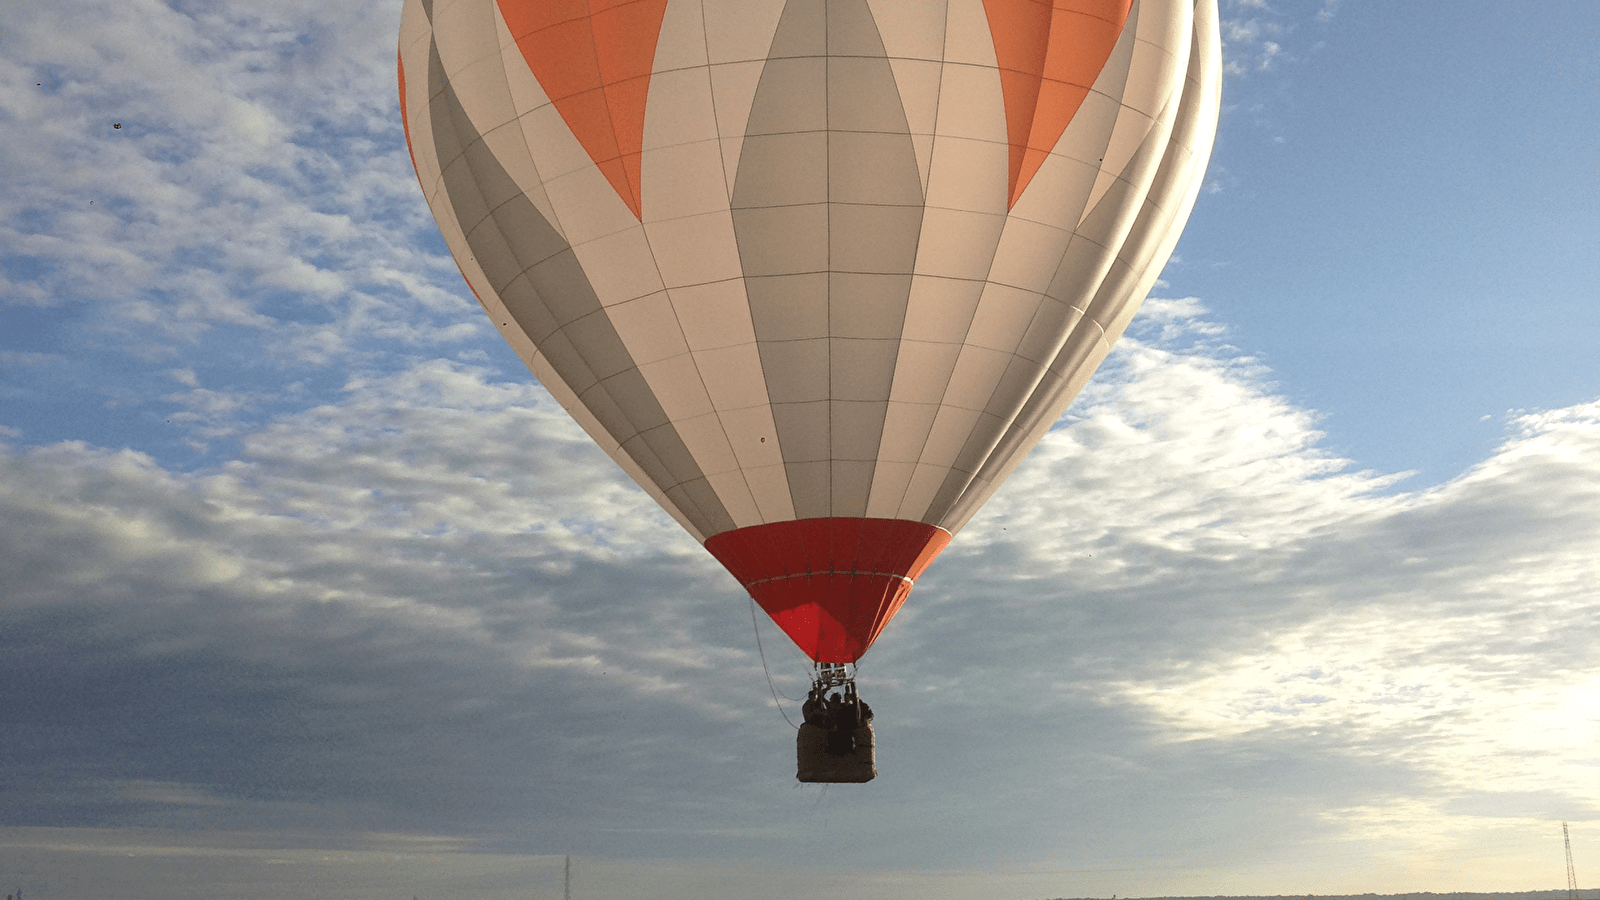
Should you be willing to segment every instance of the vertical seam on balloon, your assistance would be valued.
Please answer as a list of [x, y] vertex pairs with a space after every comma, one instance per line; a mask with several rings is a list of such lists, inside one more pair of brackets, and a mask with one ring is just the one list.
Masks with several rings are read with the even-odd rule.
[[829, 23], [830, 2], [822, 0], [823, 82], [824, 99], [823, 118], [824, 186], [824, 233], [827, 246], [824, 281], [824, 299], [826, 314], [826, 333], [828, 337], [824, 344], [824, 369], [828, 376], [827, 397], [828, 449], [827, 510], [830, 517], [834, 515], [834, 477], [836, 460], [834, 456], [834, 390], [832, 382], [832, 306], [834, 259], [832, 161], [832, 132], [831, 31]]
[[[706, 56], [705, 72], [720, 170], [722, 190], [727, 193], [728, 215], [732, 218], [732, 193], [729, 187], [729, 167], [722, 136], [723, 132], [716, 100], [715, 83], [704, 0], [698, 0], [702, 26], [701, 34]], [[768, 521], [765, 511], [748, 476], [746, 468], [740, 460], [738, 452], [733, 446], [733, 439], [721, 414], [722, 410], [713, 405], [713, 410], [734, 455], [738, 473], [756, 508], [757, 516], [763, 525]], [[770, 393], [765, 390], [766, 371], [758, 351], [755, 356], [757, 369], [761, 373], [763, 392], [766, 396], [766, 405], [770, 412], [771, 404]], [[782, 458], [782, 448], [774, 426], [772, 439], [780, 461]], [[743, 267], [741, 260], [739, 282], [741, 289], [746, 292], [746, 305], [748, 308], [748, 290], [743, 274]], [[676, 306], [672, 305], [674, 316], [678, 316]], [[737, 257], [737, 237], [735, 236], [735, 253]], [[699, 371], [698, 360], [695, 367]]]
[[[900, 348], [904, 341], [905, 323], [908, 318], [912, 292], [916, 282], [916, 261], [920, 252], [921, 240], [925, 223], [928, 193], [927, 186], [921, 185], [920, 171], [918, 181], [921, 191], [921, 213], [919, 217], [917, 234], [910, 257], [910, 271], [906, 276], [907, 295], [901, 312], [900, 337], [891, 339], [895, 344], [895, 352], [889, 375], [882, 420], [879, 424], [878, 439], [873, 451], [872, 470], [868, 478], [862, 503], [862, 516], [867, 515], [870, 505], [873, 485], [876, 480], [888, 419], [895, 374], [899, 371]], [[893, 85], [901, 110], [902, 117], [906, 122], [906, 139], [911, 145], [912, 161], [916, 164], [914, 139], [909, 118], [905, 111], [905, 100], [900, 83], [895, 75], [888, 49], [882, 38], [882, 30], [878, 26], [871, 5], [863, 0], [863, 5], [884, 52], [882, 58], [889, 71], [889, 83]], [[932, 144], [930, 140], [930, 180], [931, 173]]]
[[[945, 379], [944, 387], [940, 394], [940, 400], [935, 406], [934, 420], [930, 424], [928, 433], [923, 438], [922, 446], [917, 455], [917, 460], [914, 466], [921, 466], [926, 454], [928, 446], [930, 440], [939, 415], [947, 406], [943, 399], [949, 395], [950, 386], [953, 382], [956, 367], [959, 365], [961, 350], [957, 349], [957, 359]], [[986, 287], [988, 283], [988, 275], [992, 270], [994, 259], [998, 254], [998, 249], [1004, 237], [1005, 221], [1009, 216], [1003, 214], [1000, 234], [995, 241], [994, 252], [990, 257], [982, 278], [970, 279], [952, 279], [954, 280], [973, 281]], [[961, 341], [957, 346], [963, 349], [968, 346], [967, 339], [971, 333], [972, 324], [976, 318], [978, 310], [981, 306], [984, 288], [980, 286], [978, 302], [974, 307], [972, 318], [969, 319]], [[937, 499], [938, 491], [930, 498], [929, 505], [919, 516], [919, 521], [926, 520], [933, 512], [933, 501]], [[1000, 81], [1001, 70], [998, 59], [994, 69], [996, 76], [996, 82]], [[946, 467], [947, 477], [949, 472], [954, 471], [953, 467]], [[932, 179], [932, 167], [930, 162], [930, 186]], [[1001, 85], [1002, 100], [1004, 95], [1004, 87], [1002, 82]], [[908, 481], [906, 491], [907, 495], [909, 493], [910, 481]], [[916, 468], [913, 468], [912, 478], [916, 477]], [[948, 41], [948, 27], [946, 27], [946, 36]], [[976, 68], [984, 68], [981, 66], [972, 66]], [[984, 21], [988, 24], [987, 15]], [[1007, 210], [1008, 214], [1010, 207], [1008, 204]], [[935, 136], [935, 143], [939, 139]], [[1009, 170], [1009, 156], [1008, 158], [1008, 172]], [[990, 215], [986, 213], [979, 213], [985, 215]], [[905, 500], [902, 499], [902, 507]], [[993, 27], [990, 23], [991, 32]], [[1009, 143], [1007, 145], [1009, 154]], [[932, 155], [930, 150], [930, 160]], [[938, 520], [942, 522], [942, 517]]]
[[[934, 119], [929, 143], [928, 162], [928, 182], [924, 189], [924, 211], [923, 230], [927, 227], [926, 212], [928, 208], [928, 197], [933, 183], [935, 160], [941, 142], [939, 122], [943, 113], [942, 93], [945, 71], [948, 64], [950, 28], [949, 30], [950, 0], [945, 0], [937, 83], [934, 99]], [[921, 455], [920, 449], [917, 458], [910, 463], [912, 467], [911, 474], [894, 505], [894, 514], [897, 518], [904, 513], [905, 500], [915, 476]], [[918, 277], [916, 260], [914, 256], [911, 284], [911, 291], [915, 291]], [[905, 341], [905, 327], [903, 323], [899, 344], [903, 348]], [[910, 298], [908, 294], [907, 319], [909, 315]], [[918, 242], [919, 256], [921, 234], [919, 230]], [[925, 434], [923, 444], [925, 450], [927, 438]], [[893, 381], [891, 380], [891, 398], [893, 390]], [[876, 463], [874, 469], [874, 481], [876, 478]], [[899, 352], [895, 359], [898, 367]]]

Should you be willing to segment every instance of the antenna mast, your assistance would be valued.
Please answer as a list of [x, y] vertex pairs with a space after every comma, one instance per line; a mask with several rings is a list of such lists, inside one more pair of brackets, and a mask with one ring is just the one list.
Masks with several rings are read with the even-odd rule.
[[1562, 825], [1565, 850], [1567, 883], [1569, 894], [1569, 900], [1577, 900], [1578, 893], [1567, 822], [1563, 822]]

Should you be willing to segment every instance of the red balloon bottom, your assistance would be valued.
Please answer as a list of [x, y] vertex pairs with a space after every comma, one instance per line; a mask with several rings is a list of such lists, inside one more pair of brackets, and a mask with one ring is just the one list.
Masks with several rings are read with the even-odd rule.
[[714, 535], [704, 545], [747, 589], [753, 598], [807, 655], [817, 662], [847, 663], [859, 660], [907, 598], [915, 580], [952, 539], [943, 528], [905, 520], [836, 517], [795, 520], [748, 527]]

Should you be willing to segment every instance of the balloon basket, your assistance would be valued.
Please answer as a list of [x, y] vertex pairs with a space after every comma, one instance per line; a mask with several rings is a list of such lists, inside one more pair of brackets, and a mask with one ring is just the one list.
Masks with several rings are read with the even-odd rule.
[[854, 677], [854, 666], [837, 663], [817, 663], [812, 688], [803, 706], [804, 719], [797, 736], [797, 780], [804, 783], [864, 783], [876, 778], [875, 755], [875, 737], [872, 725], [873, 714], [870, 706], [860, 699]]

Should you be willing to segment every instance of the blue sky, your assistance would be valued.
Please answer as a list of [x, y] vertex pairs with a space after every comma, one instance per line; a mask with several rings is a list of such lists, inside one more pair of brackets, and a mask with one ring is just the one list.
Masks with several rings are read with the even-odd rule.
[[[0, 34], [0, 670], [0, 885], [34, 897], [556, 897], [571, 853], [577, 897], [1051, 897], [1517, 890], [1561, 886], [1560, 820], [1571, 821], [1580, 883], [1600, 858], [1600, 650], [1600, 313], [1593, 276], [1600, 256], [1600, 70], [1591, 51], [1600, 5], [1542, 4], [1223, 1], [1230, 77], [1209, 183], [1163, 284], [1111, 360], [1058, 427], [936, 564], [863, 666], [863, 691], [879, 712], [882, 777], [862, 789], [795, 785], [791, 731], [769, 693], [746, 599], [733, 581], [593, 447], [487, 327], [433, 229], [405, 155], [394, 95], [394, 1], [17, 0]], [[761, 633], [778, 691], [799, 697], [806, 666], [769, 623]]]

